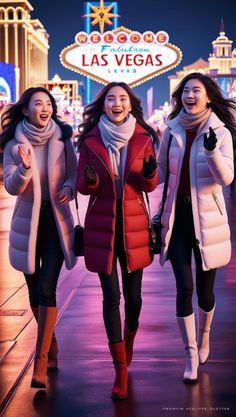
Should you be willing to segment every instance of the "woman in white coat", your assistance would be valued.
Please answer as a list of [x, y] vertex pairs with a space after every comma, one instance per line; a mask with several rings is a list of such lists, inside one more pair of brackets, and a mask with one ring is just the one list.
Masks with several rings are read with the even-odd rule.
[[53, 332], [57, 316], [56, 299], [56, 287], [60, 271], [64, 260], [67, 268], [72, 269], [76, 262], [73, 250], [73, 218], [69, 206], [69, 201], [75, 197], [76, 166], [77, 160], [71, 140], [72, 130], [70, 126], [63, 123], [58, 119], [55, 99], [46, 89], [38, 87], [27, 89], [16, 103], [9, 105], [3, 113], [1, 120], [2, 132], [0, 136], [0, 146], [4, 149], [3, 170], [5, 188], [11, 194], [17, 196], [11, 224], [9, 255], [11, 265], [24, 273], [28, 288], [30, 305], [38, 324], [38, 332], [33, 375], [31, 386], [35, 388], [46, 388], [46, 370], [57, 370], [57, 341]]
[[[160, 183], [165, 180], [167, 168], [167, 150], [170, 136], [172, 135], [169, 153], [169, 174], [168, 191], [162, 218], [162, 248], [160, 258], [161, 266], [168, 258], [171, 263], [175, 277], [177, 290], [176, 309], [177, 320], [185, 347], [186, 359], [186, 367], [183, 380], [190, 383], [198, 380], [198, 365], [206, 362], [209, 354], [209, 335], [215, 307], [214, 285], [216, 269], [228, 263], [231, 255], [230, 233], [222, 188], [232, 182], [234, 174], [233, 159], [233, 140], [236, 136], [235, 125], [235, 101], [224, 99], [219, 87], [210, 77], [197, 73], [192, 73], [182, 80], [172, 95], [172, 109], [162, 141], [158, 155], [158, 172]], [[191, 261], [192, 251], [194, 255], [196, 268], [196, 289], [198, 300], [198, 336], [196, 341], [195, 318], [192, 305], [193, 283]]]

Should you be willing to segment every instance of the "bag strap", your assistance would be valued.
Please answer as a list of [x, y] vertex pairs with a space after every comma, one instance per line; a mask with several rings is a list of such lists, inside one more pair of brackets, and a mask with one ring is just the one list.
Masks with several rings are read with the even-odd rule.
[[[167, 155], [167, 169], [165, 178], [163, 191], [161, 205], [161, 209], [159, 213], [160, 217], [162, 216], [164, 208], [165, 202], [167, 195], [168, 184], [169, 178], [169, 153], [172, 140], [173, 136], [171, 133], [168, 140]], [[149, 199], [147, 191], [145, 194], [147, 202], [148, 211], [149, 217], [149, 225], [151, 225], [151, 217], [150, 204]]]
[[168, 187], [169, 175], [169, 153], [173, 136], [174, 135], [170, 134], [168, 142], [167, 153], [167, 169], [165, 178], [163, 191], [161, 204], [160, 217], [162, 216], [164, 209], [165, 202], [166, 200]]
[[78, 203], [77, 194], [75, 197], [76, 214], [77, 214], [78, 225], [81, 226], [80, 218], [79, 217]]
[[[78, 203], [77, 194], [75, 197], [76, 215], [77, 214], [78, 225], [81, 226], [80, 218], [79, 217]], [[67, 158], [67, 154], [66, 141], [65, 144], [64, 149], [65, 153], [65, 157]]]
[[150, 204], [148, 194], [149, 193], [145, 192], [145, 195], [147, 203], [148, 214], [149, 222], [149, 227], [151, 227], [151, 217]]

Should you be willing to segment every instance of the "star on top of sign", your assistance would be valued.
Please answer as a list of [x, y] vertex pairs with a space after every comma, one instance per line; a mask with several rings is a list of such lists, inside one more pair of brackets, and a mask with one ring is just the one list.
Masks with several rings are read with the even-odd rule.
[[113, 7], [113, 4], [110, 5], [106, 7], [104, 5], [104, 0], [100, 0], [100, 4], [99, 7], [93, 6], [91, 6], [92, 13], [82, 16], [85, 17], [89, 17], [92, 19], [91, 23], [93, 26], [99, 23], [100, 33], [104, 33], [104, 25], [106, 24], [111, 26], [112, 24], [111, 18], [116, 17], [120, 17], [120, 15], [116, 14], [114, 14], [110, 12]]

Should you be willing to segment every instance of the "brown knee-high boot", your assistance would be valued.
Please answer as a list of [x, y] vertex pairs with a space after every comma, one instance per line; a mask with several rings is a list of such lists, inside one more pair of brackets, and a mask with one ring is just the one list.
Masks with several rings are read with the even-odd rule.
[[48, 358], [48, 352], [51, 344], [53, 332], [56, 320], [57, 312], [57, 307], [48, 307], [39, 305], [38, 314], [38, 333], [36, 346], [36, 350], [34, 362], [34, 368], [33, 375], [31, 383], [31, 387], [36, 388], [46, 388], [46, 377]]
[[114, 366], [116, 374], [116, 375], [112, 391], [112, 398], [115, 399], [125, 399], [127, 396], [127, 388], [128, 376], [126, 360], [125, 345], [124, 341], [122, 341], [117, 343], [111, 344], [110, 342], [109, 346], [110, 352], [113, 359]]
[[53, 331], [52, 339], [48, 354], [48, 358], [47, 371], [49, 372], [53, 372], [57, 370], [58, 368], [58, 346], [56, 337], [54, 332]]
[[[50, 372], [56, 371], [58, 368], [58, 346], [56, 337], [54, 332], [53, 331], [52, 339], [48, 354], [48, 358], [47, 371]], [[31, 309], [38, 324], [38, 307], [31, 307]]]

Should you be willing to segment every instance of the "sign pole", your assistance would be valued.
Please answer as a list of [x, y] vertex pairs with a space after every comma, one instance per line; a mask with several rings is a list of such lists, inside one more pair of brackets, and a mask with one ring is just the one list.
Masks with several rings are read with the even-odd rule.
[[[91, 7], [96, 6], [96, 7], [100, 5], [100, 3], [98, 2], [89, 2], [85, 1], [84, 4], [84, 31], [89, 34], [91, 31], [91, 18], [90, 14], [91, 10]], [[113, 17], [112, 22], [113, 20], [112, 28], [114, 29], [118, 27], [118, 3], [116, 2], [109, 3], [105, 2], [103, 6], [112, 6], [113, 11], [115, 16]], [[86, 81], [85, 104], [89, 104], [91, 102], [92, 98], [92, 86], [91, 79], [87, 77], [86, 76]]]

